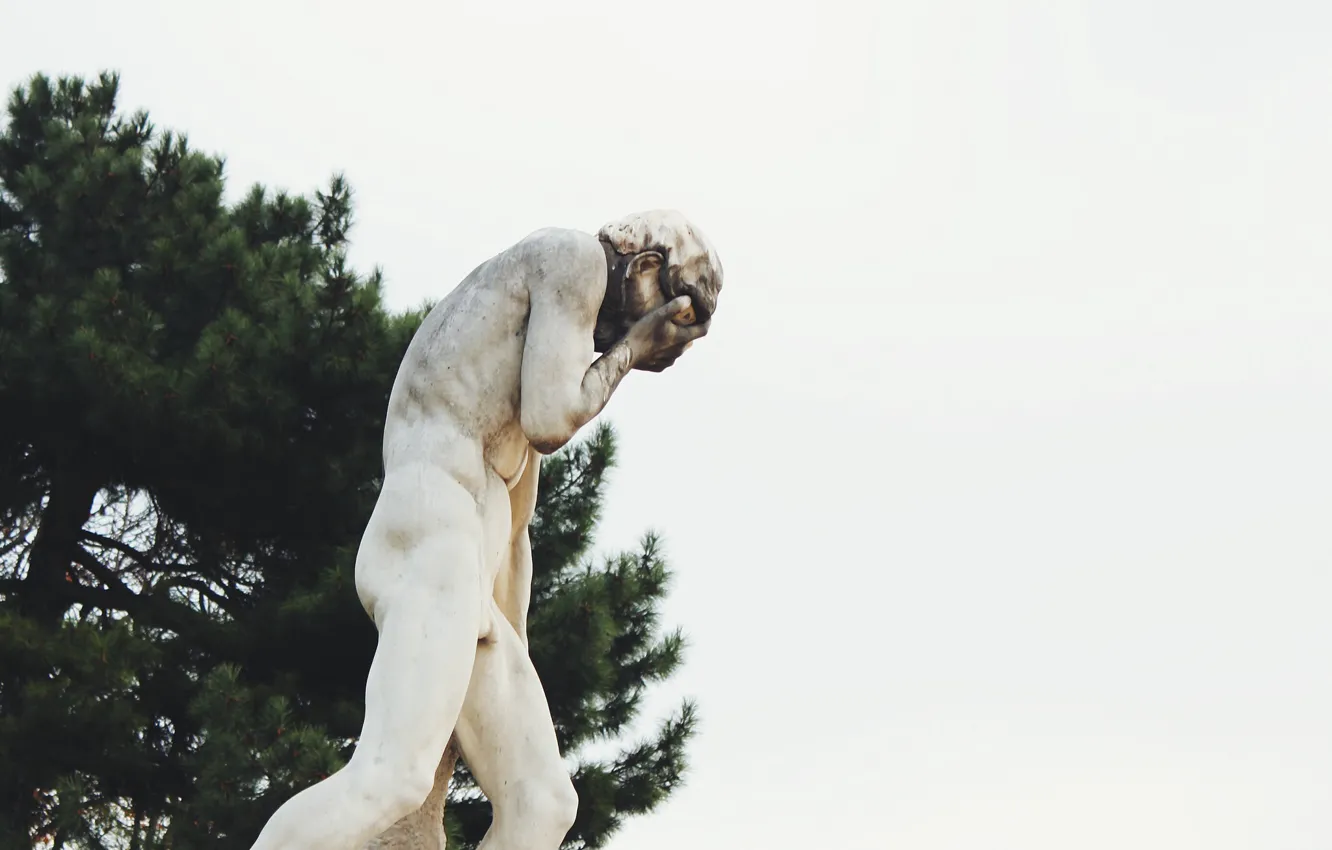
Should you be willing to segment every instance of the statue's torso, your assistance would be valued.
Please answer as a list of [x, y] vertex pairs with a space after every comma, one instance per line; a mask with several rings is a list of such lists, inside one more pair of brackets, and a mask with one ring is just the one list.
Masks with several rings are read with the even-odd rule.
[[489, 472], [511, 485], [522, 472], [529, 446], [520, 423], [521, 374], [529, 304], [529, 272], [516, 249], [510, 249], [478, 267], [429, 313], [407, 350], [391, 393], [384, 436], [384, 456], [387, 475], [400, 466], [434, 465], [474, 493], [483, 492]]
[[[547, 256], [538, 233], [481, 264], [427, 315], [405, 354], [390, 395], [383, 439], [385, 482], [372, 524], [412, 527], [408, 536], [431, 533], [430, 529], [446, 526], [463, 511], [480, 510], [487, 561], [492, 571], [503, 571], [513, 529], [526, 526], [534, 509], [533, 484], [539, 461], [522, 428], [520, 411], [522, 366], [527, 338], [531, 288], [550, 278], [542, 264]], [[589, 250], [602, 257], [602, 249], [593, 236], [586, 236]]]

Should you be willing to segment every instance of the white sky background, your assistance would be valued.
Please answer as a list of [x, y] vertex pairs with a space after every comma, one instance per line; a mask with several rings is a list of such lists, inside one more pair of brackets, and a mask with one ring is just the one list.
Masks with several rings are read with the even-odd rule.
[[1321, 2], [806, 2], [797, 8], [695, 0], [623, 4], [183, 3], [0, 0], [0, 81], [11, 87], [34, 72], [123, 71], [124, 100], [228, 159], [233, 196], [255, 181], [306, 192], [343, 169], [358, 192], [357, 264], [383, 264], [393, 307], [442, 296], [480, 261], [541, 225], [594, 228], [634, 209], [679, 207], [717, 242], [728, 274], [713, 332], [666, 375], [632, 375], [608, 408], [623, 448], [599, 545], [629, 547], [649, 526], [663, 530], [678, 578], [667, 615], [693, 639], [686, 669], [652, 706], [662, 713], [685, 693], [699, 698], [703, 720], [689, 785], [656, 814], [631, 822], [611, 846], [627, 850], [709, 847], [1079, 850], [1325, 850], [1332, 845], [1332, 246], [1332, 5]]

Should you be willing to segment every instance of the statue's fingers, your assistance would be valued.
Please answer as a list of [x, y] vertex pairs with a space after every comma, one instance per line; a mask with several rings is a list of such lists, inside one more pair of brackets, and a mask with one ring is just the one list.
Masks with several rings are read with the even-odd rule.
[[706, 335], [710, 327], [711, 319], [707, 321], [683, 326], [678, 328], [677, 333], [677, 337], [684, 343], [690, 343]]
[[690, 325], [694, 321], [695, 315], [690, 296], [683, 295], [675, 298], [663, 306], [663, 310], [675, 324], [682, 326]]

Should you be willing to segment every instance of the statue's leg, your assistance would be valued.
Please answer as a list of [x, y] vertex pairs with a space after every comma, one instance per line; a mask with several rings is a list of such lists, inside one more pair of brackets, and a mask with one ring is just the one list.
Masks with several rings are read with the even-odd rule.
[[450, 744], [435, 772], [434, 785], [428, 797], [416, 811], [399, 820], [393, 827], [369, 841], [362, 850], [447, 850], [447, 841], [443, 826], [446, 799], [459, 755], [456, 742]]
[[558, 850], [577, 814], [578, 800], [561, 756], [544, 691], [528, 655], [514, 628], [496, 609], [494, 640], [480, 645], [467, 697], [455, 731], [463, 760], [493, 807], [493, 822], [478, 850]]
[[392, 586], [377, 594], [374, 613], [380, 636], [367, 681], [363, 729], [353, 757], [342, 770], [291, 798], [268, 822], [253, 850], [359, 850], [367, 841], [419, 807], [430, 793], [436, 771], [469, 688], [480, 626], [480, 535], [455, 528], [422, 541], [407, 552], [386, 547], [379, 553], [364, 547], [360, 557], [383, 557], [374, 570], [394, 578]]

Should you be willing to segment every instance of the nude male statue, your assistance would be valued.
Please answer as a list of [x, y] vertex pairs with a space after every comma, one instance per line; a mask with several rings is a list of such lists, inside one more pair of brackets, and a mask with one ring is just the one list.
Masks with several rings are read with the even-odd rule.
[[657, 211], [630, 216], [602, 227], [597, 236], [564, 229], [541, 229], [480, 265], [429, 313], [406, 352], [390, 395], [384, 435], [384, 481], [357, 555], [356, 582], [359, 597], [380, 634], [367, 682], [364, 722], [356, 753], [342, 770], [286, 801], [264, 828], [252, 850], [356, 850], [423, 804], [435, 783], [435, 771], [452, 736], [493, 808], [493, 821], [482, 850], [557, 850], [576, 816], [577, 798], [559, 751], [542, 685], [528, 656], [526, 625], [532, 567], [529, 534], [541, 456], [562, 448], [604, 405], [630, 370], [662, 371], [708, 330], [722, 284], [722, 266], [708, 239], [677, 212]]

